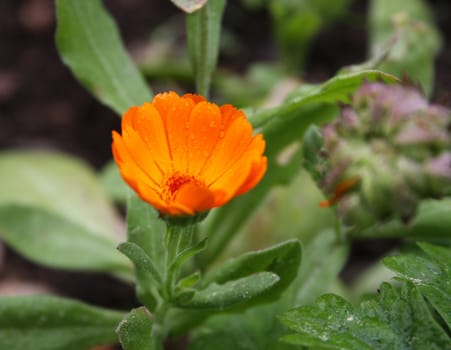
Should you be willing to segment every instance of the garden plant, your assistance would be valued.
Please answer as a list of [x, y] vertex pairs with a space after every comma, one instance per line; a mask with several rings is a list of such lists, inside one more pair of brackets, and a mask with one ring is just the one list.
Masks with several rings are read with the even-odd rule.
[[[298, 79], [312, 49], [312, 42], [323, 27], [346, 17], [351, 0], [242, 0], [243, 7], [268, 11], [279, 55], [277, 62], [256, 64], [241, 74], [217, 68], [219, 55], [231, 39], [221, 25], [231, 0], [171, 0], [185, 20], [184, 42], [175, 46], [162, 32], [180, 27], [149, 28], [155, 43], [167, 44], [166, 51], [139, 65], [128, 55], [114, 20], [100, 0], [56, 0], [56, 44], [61, 60], [88, 91], [122, 118], [120, 130], [112, 130], [112, 160], [98, 173], [77, 159], [55, 152], [9, 150], [0, 152], [0, 238], [7, 246], [34, 263], [56, 269], [112, 275], [118, 282], [133, 285], [137, 294], [133, 309], [108, 309], [63, 296], [49, 295], [0, 296], [0, 350], [82, 350], [105, 346], [130, 350], [186, 349], [190, 350], [387, 349], [451, 349], [451, 110], [435, 98], [434, 61], [443, 43], [426, 0], [371, 0], [368, 7], [368, 60], [343, 67], [323, 82], [312, 83]], [[391, 242], [385, 253], [348, 283], [338, 276], [350, 261], [353, 242]]]

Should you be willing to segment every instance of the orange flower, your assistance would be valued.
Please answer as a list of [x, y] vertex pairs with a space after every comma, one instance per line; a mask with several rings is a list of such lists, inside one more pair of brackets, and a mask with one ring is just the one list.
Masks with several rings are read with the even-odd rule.
[[174, 92], [169, 92], [156, 95], [151, 103], [146, 103], [139, 107], [131, 107], [124, 115], [122, 121], [122, 136], [113, 130], [113, 155], [123, 178], [137, 193], [141, 198], [156, 208], [160, 213], [168, 215], [193, 215], [223, 205], [234, 197], [251, 190], [261, 179], [266, 171], [267, 159], [263, 155], [265, 144], [261, 134], [253, 136], [251, 124], [247, 120], [243, 112], [230, 105], [218, 106], [197, 95], [187, 94], [181, 97]]

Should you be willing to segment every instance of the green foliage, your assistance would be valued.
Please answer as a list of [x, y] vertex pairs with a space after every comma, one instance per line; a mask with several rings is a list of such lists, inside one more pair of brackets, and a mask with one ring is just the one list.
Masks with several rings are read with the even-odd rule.
[[283, 337], [284, 341], [292, 344], [308, 346], [314, 346], [327, 349], [445, 349], [449, 344], [449, 338], [445, 332], [432, 317], [427, 306], [418, 290], [410, 282], [404, 282], [399, 290], [386, 283], [382, 284], [377, 297], [369, 298], [355, 308], [341, 297], [331, 294], [321, 296], [314, 305], [301, 307], [285, 313], [280, 319], [295, 333]]
[[45, 210], [44, 209], [14, 204], [0, 206], [0, 235], [7, 244], [28, 258], [43, 265], [71, 270], [98, 271], [116, 273], [130, 280], [131, 274], [131, 267], [126, 260], [115, 251], [115, 243], [107, 238], [92, 233], [81, 226]]
[[377, 68], [400, 77], [407, 76], [415, 83], [419, 83], [428, 96], [432, 94], [434, 83], [434, 61], [441, 47], [441, 39], [437, 29], [433, 22], [431, 13], [424, 0], [402, 0], [398, 1], [384, 0], [372, 0], [370, 11], [370, 40], [371, 56], [378, 56], [390, 44], [390, 48], [387, 56]]
[[298, 241], [292, 240], [260, 251], [250, 252], [234, 259], [230, 259], [204, 277], [200, 283], [199, 289], [189, 301], [182, 302], [180, 306], [196, 308], [217, 308], [221, 309], [251, 300], [253, 303], [272, 300], [279, 296], [281, 292], [287, 288], [296, 275], [301, 259], [301, 249]]
[[109, 272], [117, 274], [130, 280], [130, 264], [113, 249], [120, 238], [122, 229], [119, 220], [106, 195], [92, 170], [83, 163], [75, 159], [55, 153], [27, 152], [5, 152], [0, 155], [0, 235], [5, 242], [29, 259], [47, 266], [75, 270], [83, 270]]
[[91, 306], [75, 301], [56, 297], [44, 296], [20, 296], [16, 297], [0, 297], [0, 349], [17, 350], [29, 349], [38, 350], [84, 350], [89, 347], [116, 342], [114, 330], [124, 316], [122, 313]]
[[20, 151], [6, 151], [0, 153], [0, 204], [6, 204], [13, 203], [42, 208], [82, 226], [93, 233], [110, 237], [116, 241], [120, 241], [123, 230], [117, 214], [112, 206], [106, 193], [100, 184], [94, 171], [85, 163], [68, 155], [54, 152]]
[[242, 313], [234, 314], [217, 315], [209, 319], [193, 333], [193, 339], [190, 345], [189, 350], [206, 350], [211, 349], [226, 350], [230, 349], [241, 350], [288, 350], [294, 348], [290, 345], [279, 341], [280, 337], [287, 331], [277, 320], [276, 316], [294, 307], [313, 301], [318, 294], [329, 291], [338, 274], [346, 260], [348, 250], [346, 245], [336, 243], [333, 232], [327, 231], [319, 234], [305, 247], [299, 273], [288, 289], [274, 302], [249, 309]]
[[418, 243], [419, 247], [423, 250], [426, 256], [414, 255], [403, 255], [384, 258], [384, 264], [389, 268], [397, 273], [404, 279], [408, 280], [416, 286], [432, 305], [451, 329], [451, 248], [437, 246], [427, 243]]
[[280, 320], [296, 333], [285, 336], [283, 340], [292, 344], [317, 347], [328, 349], [421, 349], [425, 348], [436, 349], [445, 349], [451, 344], [449, 336], [434, 317], [435, 315], [428, 306], [423, 297], [424, 295], [449, 327], [450, 323], [450, 266], [451, 248], [441, 247], [425, 243], [418, 244], [427, 256], [409, 254], [386, 258], [384, 262], [389, 268], [400, 274], [401, 286], [397, 288], [387, 283], [382, 284], [377, 295], [368, 296], [356, 308], [338, 295], [329, 294], [319, 297], [314, 305], [303, 306], [283, 314]]
[[179, 299], [176, 306], [198, 309], [222, 309], [241, 304], [258, 297], [272, 288], [277, 285], [280, 279], [278, 275], [267, 271], [257, 273], [221, 284], [213, 283], [209, 284], [206, 288], [194, 292], [187, 300]]
[[124, 350], [154, 350], [161, 349], [161, 345], [157, 344], [152, 334], [152, 325], [153, 323], [151, 314], [143, 307], [134, 309], [122, 320], [116, 330], [121, 345]]
[[93, 95], [120, 115], [133, 105], [139, 105], [151, 99], [151, 93], [144, 80], [125, 50], [114, 21], [103, 7], [101, 0], [56, 0], [56, 11], [58, 23], [56, 37], [58, 49], [63, 60], [73, 73]]
[[188, 47], [191, 61], [195, 76], [196, 86], [196, 92], [207, 98], [209, 94], [209, 90], [213, 72], [216, 67], [219, 47], [221, 28], [221, 20], [225, 5], [225, 0], [208, 1], [202, 8], [187, 16], [187, 31]]

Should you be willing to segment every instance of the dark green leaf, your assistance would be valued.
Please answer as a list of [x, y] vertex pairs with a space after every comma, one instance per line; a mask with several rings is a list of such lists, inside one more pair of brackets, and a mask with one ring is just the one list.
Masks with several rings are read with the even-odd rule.
[[96, 345], [111, 344], [117, 341], [114, 330], [125, 314], [87, 305], [79, 302], [61, 298], [48, 296], [23, 296], [18, 297], [0, 297], [0, 349], [21, 350], [27, 349], [40, 350], [84, 350]]
[[225, 0], [216, 0], [208, 2], [199, 10], [187, 16], [187, 31], [188, 47], [191, 61], [195, 76], [197, 92], [208, 99], [209, 90], [213, 73], [216, 67], [219, 48], [221, 25], [221, 20], [225, 4]]
[[188, 13], [191, 13], [199, 9], [207, 3], [207, 0], [171, 0], [175, 5], [184, 11]]
[[152, 316], [146, 308], [140, 307], [141, 308], [134, 309], [122, 320], [116, 330], [121, 345], [124, 350], [153, 350], [162, 349], [161, 345], [160, 345], [152, 334], [152, 329], [153, 323]]
[[104, 8], [101, 0], [56, 0], [57, 28], [56, 38], [58, 49], [63, 60], [69, 67], [77, 78], [100, 100], [121, 115], [125, 110], [134, 105], [139, 105], [151, 99], [151, 93], [144, 80], [124, 48], [114, 21]]
[[280, 294], [293, 280], [296, 276], [300, 265], [301, 257], [301, 248], [299, 240], [291, 240], [279, 244], [269, 248], [258, 251], [246, 253], [236, 258], [229, 259], [218, 268], [207, 274], [202, 281], [202, 285], [206, 286], [211, 283], [216, 283], [221, 284], [229, 281], [234, 280], [262, 271], [269, 271], [274, 273], [280, 278], [280, 282], [274, 287], [270, 296], [267, 291], [266, 295], [273, 298]]
[[420, 83], [425, 92], [430, 96], [434, 86], [434, 61], [441, 47], [441, 38], [433, 22], [431, 12], [428, 7], [427, 2], [422, 0], [400, 0], [396, 1], [386, 0], [372, 0], [370, 10], [370, 40], [371, 54], [375, 56], [379, 55], [389, 41], [393, 42], [392, 47], [383, 62], [378, 68], [389, 73], [402, 77], [406, 75], [416, 83]]
[[178, 306], [183, 307], [201, 309], [225, 309], [243, 303], [259, 296], [266, 291], [270, 289], [280, 281], [279, 277], [275, 274], [271, 272], [261, 272], [235, 280], [227, 282], [223, 284], [212, 283], [206, 288], [195, 292], [191, 299], [180, 301]]
[[73, 270], [101, 271], [105, 272], [126, 273], [130, 279], [131, 267], [127, 260], [116, 251], [115, 247], [116, 243], [105, 237], [91, 233], [83, 227], [43, 209], [20, 205], [10, 204], [12, 205], [2, 204], [0, 208], [0, 235], [7, 244], [28, 258], [43, 265]]
[[427, 298], [445, 321], [451, 329], [451, 248], [447, 247], [441, 247], [426, 243], [419, 243], [420, 248], [425, 252], [427, 256], [411, 255], [404, 255], [388, 257], [384, 259], [384, 263], [387, 267], [401, 275], [404, 278], [410, 281], [418, 287], [423, 295]]
[[321, 296], [314, 305], [301, 307], [285, 313], [281, 318], [284, 324], [296, 333], [284, 337], [283, 340], [292, 344], [317, 347], [324, 349], [354, 349], [358, 350], [395, 349], [443, 349], [450, 345], [449, 338], [432, 317], [423, 298], [417, 289], [409, 281], [403, 284], [399, 290], [386, 283], [381, 285], [379, 295], [365, 300], [356, 308], [342, 298], [332, 294]]

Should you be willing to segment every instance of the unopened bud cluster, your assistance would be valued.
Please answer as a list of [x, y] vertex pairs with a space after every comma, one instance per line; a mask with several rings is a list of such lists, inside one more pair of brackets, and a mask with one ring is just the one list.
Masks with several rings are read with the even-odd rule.
[[325, 126], [320, 132], [312, 130], [305, 137], [305, 166], [312, 174], [328, 198], [321, 206], [328, 206], [337, 203], [339, 212], [347, 224], [367, 225], [372, 223], [389, 219], [395, 216], [404, 221], [410, 221], [414, 215], [420, 200], [428, 198], [439, 198], [444, 195], [451, 194], [451, 110], [437, 105], [431, 105], [417, 89], [398, 85], [385, 85], [381, 83], [365, 83], [354, 95], [350, 106], [342, 108], [341, 114], [337, 120]]

